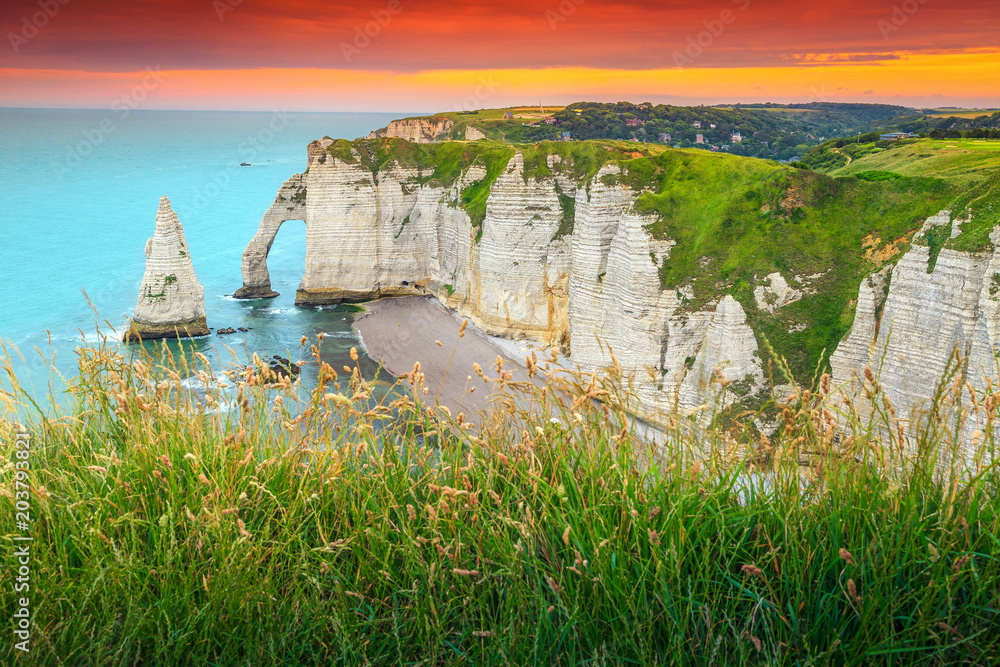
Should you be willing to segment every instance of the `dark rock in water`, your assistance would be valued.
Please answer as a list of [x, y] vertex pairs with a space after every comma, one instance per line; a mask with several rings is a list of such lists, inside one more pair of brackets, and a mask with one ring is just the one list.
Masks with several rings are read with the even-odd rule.
[[272, 358], [276, 360], [280, 360], [281, 359], [280, 355], [273, 355]]
[[241, 166], [247, 167], [252, 165], [249, 163], [244, 162], [240, 164], [242, 165]]
[[217, 334], [222, 335], [229, 334], [233, 334], [237, 332], [232, 328], [230, 327], [226, 327], [228, 328], [219, 329], [217, 330]]
[[241, 332], [247, 332], [248, 330], [248, 329], [244, 327], [240, 327], [237, 329]]
[[301, 369], [299, 365], [286, 359], [282, 359], [277, 362], [272, 362], [269, 366], [271, 371], [279, 378], [289, 377], [291, 378], [298, 377], [301, 371]]

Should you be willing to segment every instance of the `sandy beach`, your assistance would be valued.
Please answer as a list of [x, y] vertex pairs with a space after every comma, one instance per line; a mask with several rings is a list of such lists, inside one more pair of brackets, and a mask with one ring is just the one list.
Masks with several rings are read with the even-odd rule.
[[420, 361], [422, 372], [426, 375], [427, 399], [436, 399], [456, 416], [459, 411], [471, 415], [487, 407], [494, 396], [490, 386], [474, 374], [473, 363], [479, 363], [489, 377], [496, 377], [495, 362], [498, 356], [504, 358], [506, 370], [515, 372], [515, 380], [527, 380], [523, 356], [519, 360], [517, 350], [525, 348], [517, 343], [499, 344], [469, 322], [461, 340], [459, 334], [463, 318], [443, 306], [433, 297], [418, 296], [386, 299], [365, 304], [366, 312], [355, 319], [354, 326], [358, 331], [367, 354], [391, 373], [397, 376], [411, 371], [415, 361]]

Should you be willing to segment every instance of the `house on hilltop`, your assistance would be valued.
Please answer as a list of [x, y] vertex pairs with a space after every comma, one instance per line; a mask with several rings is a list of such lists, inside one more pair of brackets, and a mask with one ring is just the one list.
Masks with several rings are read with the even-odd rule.
[[514, 118], [513, 114], [509, 111], [508, 111], [504, 113], [503, 118], [504, 119], [512, 119]]
[[644, 121], [640, 119], [636, 118], [630, 118], [626, 120], [626, 125], [629, 127], [636, 127], [644, 125]]
[[693, 123], [693, 127], [699, 129], [701, 129], [702, 126], [701, 121], [694, 121]]
[[696, 134], [695, 144], [704, 144], [704, 138], [703, 134], [698, 133], [700, 134]]
[[731, 142], [734, 143], [739, 143], [741, 142], [743, 137], [742, 136], [741, 132], [737, 131], [732, 133], [731, 138]]
[[906, 132], [894, 132], [890, 133], [880, 134], [880, 140], [893, 141], [903, 139], [915, 138], [919, 138], [918, 134]]

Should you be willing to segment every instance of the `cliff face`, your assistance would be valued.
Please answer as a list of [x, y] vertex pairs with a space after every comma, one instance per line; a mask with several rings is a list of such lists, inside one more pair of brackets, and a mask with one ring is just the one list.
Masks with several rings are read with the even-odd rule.
[[165, 195], [159, 202], [154, 236], [147, 241], [145, 249], [146, 265], [139, 296], [129, 330], [125, 335], [125, 341], [148, 339], [199, 336], [208, 334], [204, 305], [204, 291], [196, 277], [182, 226]]
[[[928, 275], [929, 247], [917, 245], [902, 253], [916, 232], [960, 233], [947, 211], [932, 216], [949, 192], [917, 184], [848, 182], [749, 161], [675, 152], [639, 159], [631, 148], [553, 145], [519, 149], [491, 142], [441, 143], [420, 147], [397, 141], [310, 143], [307, 171], [286, 181], [243, 256], [244, 285], [237, 296], [271, 296], [266, 254], [283, 219], [304, 219], [307, 230], [305, 272], [295, 297], [298, 304], [328, 304], [429, 292], [491, 334], [561, 347], [584, 371], [602, 370], [617, 361], [634, 396], [632, 412], [660, 424], [670, 415], [717, 402], [759, 405], [767, 392], [760, 342], [765, 335], [782, 356], [800, 355], [799, 376], [809, 378], [823, 350], [837, 348], [831, 362], [835, 383], [850, 387], [853, 376], [881, 363], [881, 379], [898, 410], [910, 410], [929, 397], [957, 344], [969, 379], [997, 378], [993, 352], [1000, 313], [1000, 260], [992, 254], [942, 249]], [[878, 215], [862, 207], [877, 196]], [[856, 307], [848, 299], [861, 282]], [[856, 313], [849, 333], [841, 322]], [[930, 216], [922, 231], [913, 223]], [[717, 208], [706, 215], [706, 201]]]
[[446, 117], [426, 117], [420, 118], [396, 120], [389, 123], [386, 129], [381, 131], [374, 131], [369, 134], [369, 139], [380, 138], [398, 138], [417, 143], [428, 143], [434, 141], [439, 136], [449, 131], [454, 125], [454, 121]]
[[[873, 372], [904, 424], [920, 418], [950, 366], [953, 371], [952, 383], [957, 379], [959, 392], [951, 398], [970, 409], [965, 426], [965, 442], [971, 444], [973, 432], [984, 427], [963, 383], [980, 393], [990, 381], [994, 387], [1000, 384], [996, 354], [1000, 340], [1000, 252], [996, 249], [979, 253], [942, 249], [931, 269], [931, 252], [928, 246], [914, 245], [893, 268], [871, 276], [861, 286], [852, 330], [831, 357], [834, 384], [843, 386], [849, 397], [860, 398], [866, 367]], [[929, 220], [925, 227], [951, 224], [948, 212]], [[975, 449], [969, 444], [962, 452], [966, 465], [971, 464]], [[991, 239], [995, 245], [999, 239], [995, 230]], [[863, 408], [867, 402], [855, 400]]]
[[[389, 163], [375, 173], [360, 160], [351, 162], [329, 155], [330, 140], [310, 144], [308, 172], [287, 181], [244, 254], [244, 284], [237, 296], [271, 295], [265, 256], [283, 218], [305, 219], [307, 230], [306, 269], [295, 300], [299, 304], [326, 304], [429, 292], [491, 334], [517, 339], [528, 338], [571, 351], [571, 361], [589, 372], [612, 365], [612, 352], [637, 392], [636, 413], [656, 422], [669, 411], [698, 406], [720, 386], [713, 380], [715, 367], [721, 367], [724, 380], [740, 383], [745, 394], [763, 387], [763, 377], [756, 341], [740, 304], [730, 296], [693, 311], [686, 308], [677, 292], [661, 290], [658, 265], [668, 258], [672, 242], [654, 240], [645, 227], [652, 220], [631, 210], [638, 192], [601, 176], [616, 176], [619, 167], [606, 166], [584, 188], [558, 170], [557, 160], [548, 160], [558, 173], [551, 177], [526, 177], [523, 156], [517, 152], [496, 173], [479, 226], [459, 204], [463, 191], [488, 177], [485, 166], [471, 165], [449, 186], [429, 179], [431, 171]], [[305, 193], [303, 206], [294, 209], [286, 203], [301, 191]]]

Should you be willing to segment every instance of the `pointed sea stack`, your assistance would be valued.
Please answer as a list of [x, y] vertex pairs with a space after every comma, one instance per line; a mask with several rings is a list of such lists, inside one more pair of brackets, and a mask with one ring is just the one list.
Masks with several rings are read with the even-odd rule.
[[197, 280], [182, 227], [166, 196], [159, 201], [154, 237], [147, 241], [145, 249], [146, 265], [139, 296], [130, 327], [124, 337], [126, 342], [164, 338], [181, 338], [209, 335], [204, 308], [204, 289]]

